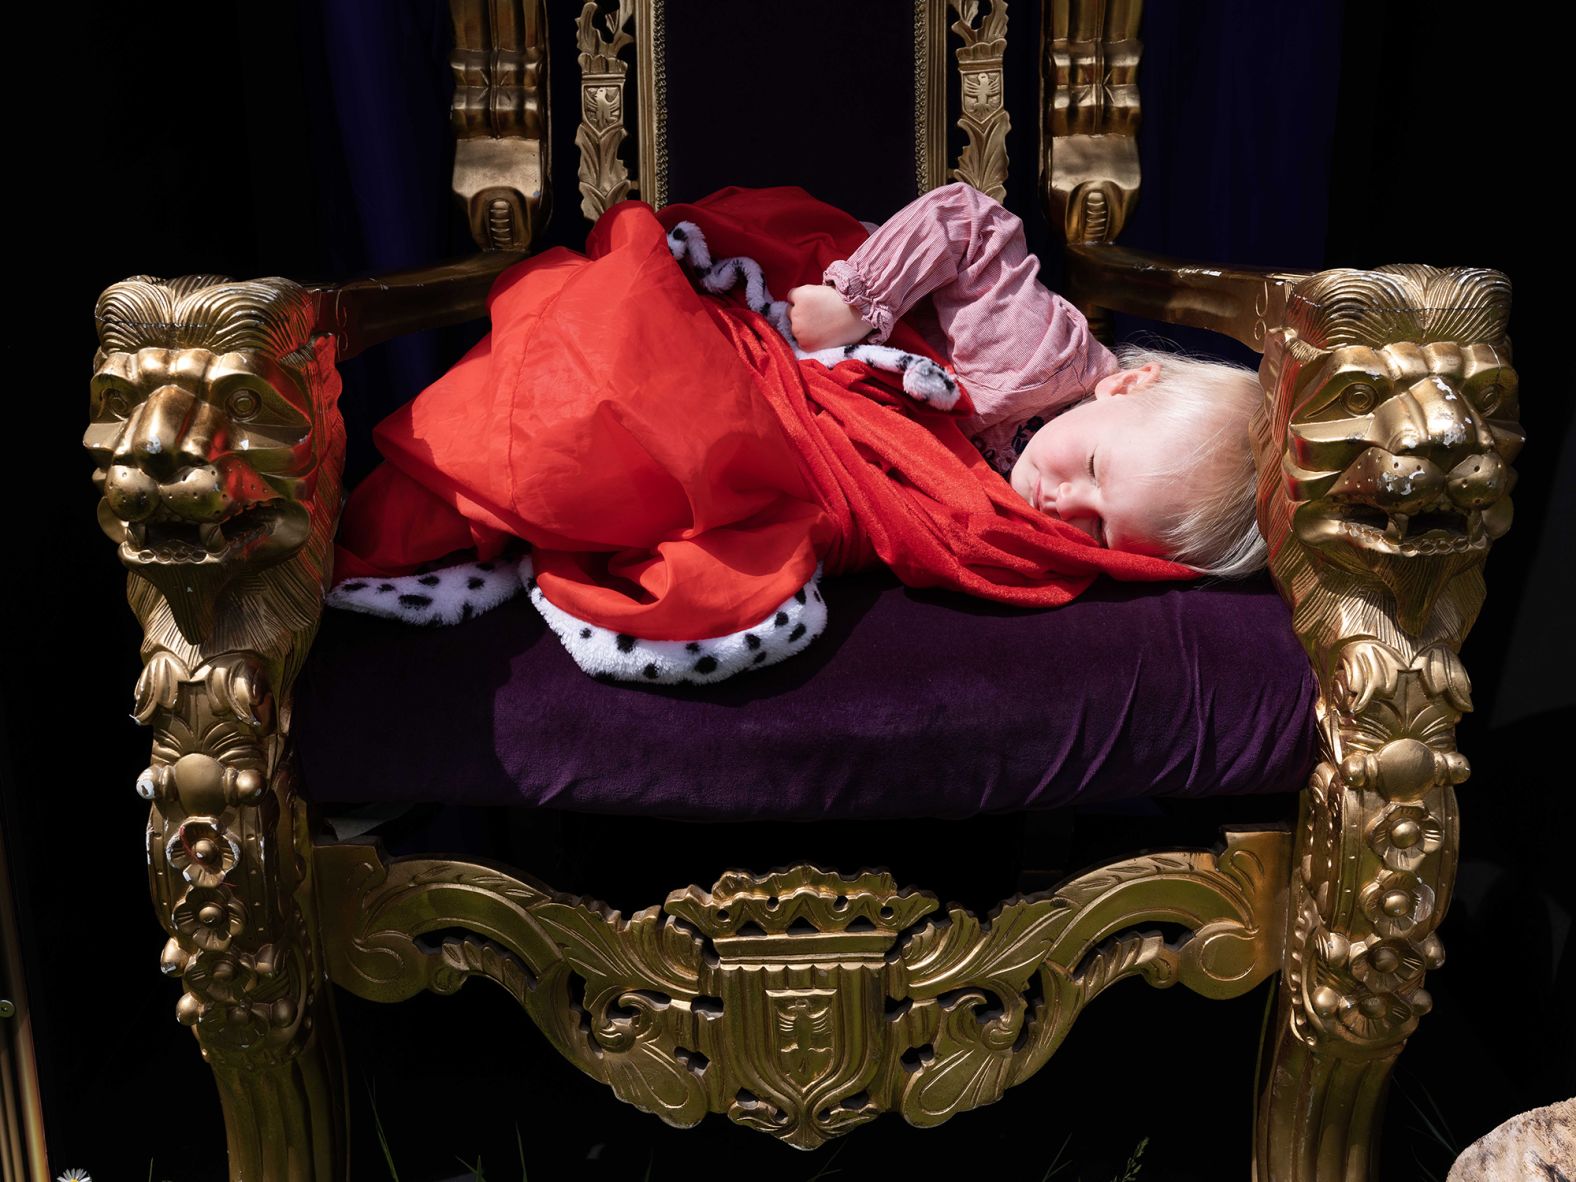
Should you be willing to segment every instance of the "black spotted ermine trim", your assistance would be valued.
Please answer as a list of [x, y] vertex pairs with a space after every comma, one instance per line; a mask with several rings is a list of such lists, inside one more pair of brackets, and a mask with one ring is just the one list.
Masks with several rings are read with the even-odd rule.
[[469, 620], [516, 596], [522, 584], [516, 563], [512, 558], [486, 562], [468, 562], [419, 574], [385, 578], [351, 578], [334, 585], [325, 598], [326, 606], [390, 618], [417, 625], [450, 625]]
[[773, 299], [764, 281], [763, 271], [755, 260], [742, 256], [713, 261], [701, 229], [691, 221], [678, 222], [666, 237], [674, 259], [689, 266], [702, 288], [717, 295], [729, 291], [743, 278], [746, 303], [754, 311], [766, 318], [791, 346], [797, 358], [814, 360], [830, 368], [845, 360], [855, 360], [881, 370], [901, 375], [903, 391], [915, 400], [941, 410], [951, 410], [958, 402], [959, 390], [956, 377], [928, 358], [889, 346], [857, 344], [812, 352], [801, 350], [792, 333], [788, 316], [789, 303]]
[[552, 604], [539, 589], [529, 557], [519, 564], [520, 575], [535, 606], [581, 668], [599, 679], [630, 681], [646, 684], [707, 684], [776, 663], [802, 650], [825, 630], [827, 613], [818, 585], [823, 569], [818, 565], [810, 581], [752, 627], [713, 638], [685, 641], [648, 640], [589, 623]]

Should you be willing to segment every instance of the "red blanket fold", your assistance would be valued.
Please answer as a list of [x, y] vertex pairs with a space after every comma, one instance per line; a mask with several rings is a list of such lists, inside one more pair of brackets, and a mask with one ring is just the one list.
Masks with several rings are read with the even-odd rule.
[[[652, 640], [698, 639], [751, 627], [808, 581], [820, 561], [830, 575], [884, 561], [908, 585], [946, 587], [1013, 604], [1056, 606], [1076, 596], [1099, 572], [1130, 581], [1191, 578], [1189, 569], [1163, 560], [1102, 549], [1080, 530], [1033, 511], [967, 441], [955, 419], [972, 411], [966, 397], [948, 414], [922, 407], [903, 392], [898, 377], [850, 360], [832, 368], [796, 359], [787, 342], [737, 295], [701, 295], [671, 254], [665, 234], [681, 220], [700, 226], [715, 260], [741, 254], [759, 261], [773, 296], [819, 278], [826, 265], [851, 253], [866, 233], [856, 220], [795, 188], [731, 189], [694, 204], [652, 209], [632, 200], [611, 208], [591, 230], [585, 256], [556, 247], [504, 271], [488, 297], [493, 330], [448, 373], [377, 427], [374, 439], [387, 461], [351, 495], [340, 531], [335, 578], [401, 574], [464, 548], [490, 559], [515, 536], [531, 544], [540, 589], [552, 603], [589, 622]], [[888, 344], [936, 358], [919, 334], [901, 323]]]

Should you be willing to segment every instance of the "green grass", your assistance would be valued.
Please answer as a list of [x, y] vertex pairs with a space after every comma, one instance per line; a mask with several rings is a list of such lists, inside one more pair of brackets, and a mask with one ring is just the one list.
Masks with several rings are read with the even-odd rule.
[[1118, 1179], [1114, 1179], [1114, 1182], [1134, 1182], [1139, 1176], [1141, 1168], [1141, 1159], [1149, 1140], [1146, 1135], [1138, 1142], [1128, 1160], [1124, 1171]]
[[[1423, 1145], [1431, 1142], [1445, 1154], [1446, 1171], [1461, 1153], [1461, 1146], [1449, 1127], [1444, 1114], [1424, 1084], [1397, 1070], [1392, 1080], [1393, 1091], [1407, 1102], [1421, 1123], [1409, 1125], [1409, 1132], [1424, 1134]], [[1414, 1144], [1413, 1158], [1424, 1182], [1440, 1182], [1441, 1176], [1425, 1165]], [[1414, 1090], [1422, 1095], [1423, 1104], [1413, 1094]]]
[[375, 1088], [369, 1080], [368, 1084], [369, 1100], [373, 1116], [376, 1133], [393, 1182], [400, 1182], [394, 1163], [392, 1154], [377, 1108], [375, 1094]]
[[1063, 1161], [1063, 1156], [1072, 1140], [1072, 1133], [1069, 1132], [1042, 1177], [1040, 1182], [1047, 1182], [1066, 1169], [1071, 1167], [1071, 1161]]

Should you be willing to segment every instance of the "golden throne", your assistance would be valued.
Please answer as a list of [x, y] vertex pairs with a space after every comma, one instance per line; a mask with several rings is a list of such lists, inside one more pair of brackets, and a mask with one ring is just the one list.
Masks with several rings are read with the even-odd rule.
[[[1096, 867], [1045, 892], [1008, 899], [985, 920], [873, 871], [846, 875], [808, 865], [676, 887], [663, 904], [626, 917], [485, 862], [387, 857], [376, 842], [329, 842], [296, 778], [290, 742], [294, 686], [317, 628], [342, 480], [337, 362], [398, 334], [480, 317], [491, 280], [538, 241], [550, 210], [546, 0], [454, 0], [455, 181], [481, 253], [452, 265], [334, 285], [177, 279], [137, 303], [103, 301], [87, 443], [105, 493], [99, 518], [131, 571], [128, 594], [145, 632], [135, 715], [155, 733], [151, 763], [136, 783], [151, 806], [148, 852], [154, 904], [169, 935], [161, 963], [184, 986], [176, 1016], [195, 1033], [221, 1093], [233, 1179], [338, 1178], [346, 1171], [344, 1072], [330, 985], [382, 1002], [487, 977], [513, 995], [562, 1055], [627, 1101], [683, 1127], [713, 1112], [808, 1148], [890, 1111], [924, 1127], [993, 1100], [1044, 1066], [1087, 1001], [1126, 976], [1231, 998], [1281, 973], [1259, 1077], [1254, 1159], [1260, 1179], [1365, 1178], [1374, 1168], [1378, 1116], [1391, 1066], [1430, 1001], [1422, 980], [1444, 957], [1435, 931], [1448, 904], [1458, 843], [1454, 788], [1468, 776], [1453, 730], [1471, 698], [1458, 651], [1482, 602], [1485, 552], [1509, 525], [1510, 465], [1521, 443], [1505, 327], [1510, 285], [1495, 271], [1404, 266], [1310, 273], [1189, 266], [1114, 246], [1138, 191], [1138, 4], [1047, 0], [1040, 31], [1039, 178], [1047, 217], [1065, 233], [1068, 284], [1097, 326], [1109, 310], [1220, 332], [1262, 353], [1258, 512], [1278, 584], [1318, 684], [1322, 754], [1292, 829], [1230, 829], [1217, 850], [1149, 853]], [[664, 0], [622, 0], [578, 12], [579, 188], [587, 218], [629, 195], [662, 205], [668, 192]], [[914, 179], [921, 190], [958, 178], [996, 196], [1006, 193], [1005, 0], [914, 0]], [[216, 487], [183, 489], [146, 442], [165, 419]], [[244, 457], [225, 442], [233, 425], [267, 411], [261, 445]], [[761, 1015], [796, 1025], [829, 1016], [814, 1055]], [[948, 90], [958, 95], [965, 141], [953, 167], [946, 161]], [[148, 527], [176, 518], [192, 535]]]

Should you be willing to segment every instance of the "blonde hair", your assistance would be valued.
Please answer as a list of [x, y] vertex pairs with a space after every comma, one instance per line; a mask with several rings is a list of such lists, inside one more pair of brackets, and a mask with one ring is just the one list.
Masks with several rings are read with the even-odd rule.
[[1227, 579], [1244, 577], [1266, 566], [1269, 551], [1255, 520], [1256, 474], [1249, 421], [1263, 399], [1257, 373], [1245, 366], [1132, 344], [1117, 346], [1115, 353], [1124, 370], [1154, 362], [1159, 368], [1158, 379], [1129, 396], [1142, 397], [1156, 420], [1173, 432], [1179, 443], [1174, 461], [1164, 470], [1147, 475], [1148, 482], [1188, 490], [1185, 498], [1157, 539], [1171, 558], [1207, 576]]

